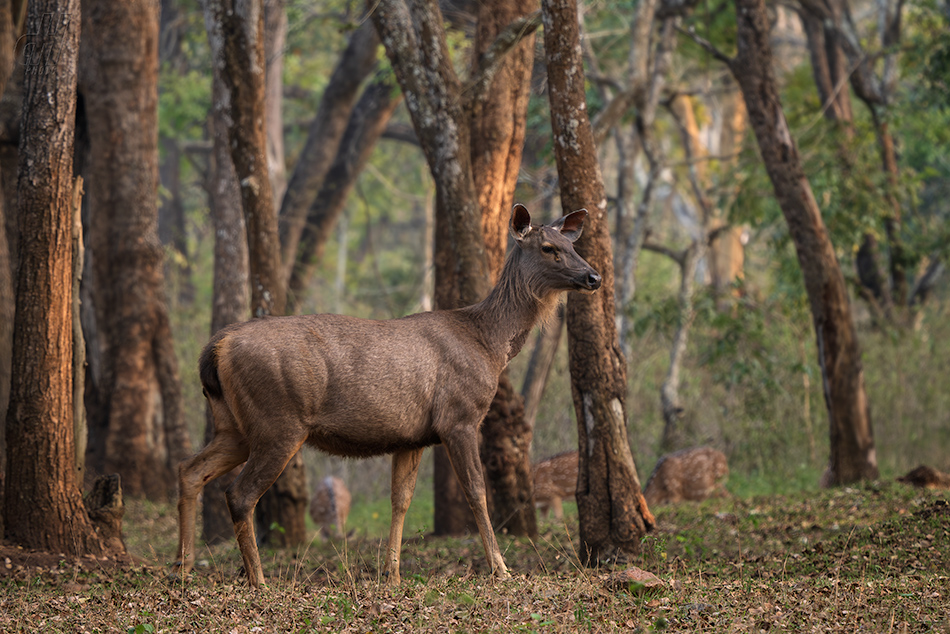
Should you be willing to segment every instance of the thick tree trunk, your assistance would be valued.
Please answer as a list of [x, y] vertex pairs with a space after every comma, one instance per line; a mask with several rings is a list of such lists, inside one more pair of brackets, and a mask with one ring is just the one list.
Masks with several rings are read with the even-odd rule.
[[20, 235], [16, 317], [14, 322], [13, 381], [6, 421], [8, 456], [4, 502], [5, 537], [19, 545], [75, 555], [102, 553], [102, 546], [85, 511], [75, 470], [72, 413], [72, 255], [71, 251], [73, 146], [80, 21], [79, 2], [30, 2], [28, 17], [29, 49], [24, 101], [25, 107], [21, 139], [18, 218]]
[[[493, 283], [497, 280], [504, 263], [508, 241], [508, 222], [513, 204], [523, 149], [534, 52], [534, 35], [525, 38], [508, 52], [489, 89], [490, 98], [473, 102], [471, 112], [471, 149], [473, 174], [481, 213], [482, 229]], [[514, 535], [537, 537], [537, 527], [533, 496], [533, 477], [530, 451], [533, 429], [524, 416], [523, 397], [514, 389], [507, 370], [500, 377], [498, 391], [482, 427], [481, 457], [485, 465], [493, 526]], [[517, 19], [525, 17], [537, 8], [537, 0], [497, 0], [479, 3], [475, 45], [475, 59], [485, 55], [504, 28]]]
[[[254, 317], [284, 314], [286, 287], [280, 260], [280, 243], [278, 237], [276, 211], [268, 166], [265, 126], [265, 72], [262, 0], [206, 0], [204, 4], [206, 26], [215, 64], [221, 65], [226, 93], [222, 98], [229, 105], [228, 134], [231, 156], [240, 185], [248, 246], [251, 312]], [[305, 515], [308, 496], [302, 458], [298, 452], [290, 461], [282, 474], [257, 505], [256, 520], [262, 539], [277, 545], [296, 545], [306, 541]]]
[[831, 460], [822, 482], [831, 485], [878, 477], [878, 473], [869, 406], [865, 389], [861, 357], [844, 280], [818, 206], [805, 175], [784, 115], [775, 82], [769, 38], [769, 24], [763, 0], [737, 0], [738, 56], [728, 63], [743, 92], [751, 124], [755, 132], [761, 154], [794, 242], [809, 299], [817, 339], [818, 359], [822, 374], [831, 433]]
[[[471, 166], [469, 127], [461, 99], [461, 84], [452, 67], [438, 5], [431, 0], [412, 0], [409, 7], [399, 0], [384, 0], [376, 6], [373, 19], [404, 94], [409, 95], [407, 103], [416, 133], [435, 182], [436, 202], [435, 301], [437, 308], [453, 308], [474, 303], [486, 294], [490, 284], [489, 268], [481, 228], [481, 218]], [[437, 446], [434, 450], [435, 470], [435, 513], [434, 530], [436, 534], [460, 534], [474, 531], [474, 522], [443, 448]]]
[[[226, 119], [229, 115], [222, 96], [225, 90], [220, 73], [215, 73], [212, 82], [212, 110], [209, 127], [213, 145], [208, 196], [215, 234], [212, 313], [211, 318], [211, 334], [232, 323], [245, 320], [248, 313], [248, 257], [240, 190], [227, 142]], [[234, 471], [206, 484], [202, 498], [202, 537], [207, 544], [214, 544], [234, 537], [233, 525], [224, 493], [236, 475]], [[208, 407], [206, 413], [205, 443], [210, 442], [214, 434], [213, 418]]]
[[158, 2], [147, 0], [115, 4], [93, 0], [84, 7], [83, 84], [91, 151], [88, 169], [89, 203], [91, 218], [88, 246], [93, 258], [96, 308], [103, 376], [101, 388], [105, 418], [89, 428], [105, 433], [104, 442], [90, 442], [90, 467], [96, 473], [120, 473], [126, 494], [163, 500], [175, 491], [177, 463], [191, 450], [181, 413], [181, 390], [164, 298], [163, 255], [157, 234], [157, 122]]
[[615, 321], [614, 276], [606, 210], [607, 202], [586, 107], [576, 3], [566, 0], [543, 0], [544, 39], [555, 155], [558, 168], [562, 206], [565, 211], [586, 207], [590, 213], [589, 222], [574, 248], [603, 276], [603, 290], [592, 295], [569, 294], [567, 308], [567, 325], [573, 399], [578, 423], [579, 447], [578, 485], [576, 495], [580, 520], [581, 558], [584, 564], [596, 564], [603, 556], [638, 552], [642, 536], [656, 523], [644, 500], [627, 436], [625, 404], [626, 386], [626, 363], [619, 345]]

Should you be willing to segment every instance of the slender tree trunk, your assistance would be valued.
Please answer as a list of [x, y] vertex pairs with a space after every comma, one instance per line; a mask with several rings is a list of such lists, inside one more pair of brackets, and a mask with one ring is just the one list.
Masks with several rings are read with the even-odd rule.
[[678, 322], [670, 353], [670, 364], [666, 378], [661, 387], [661, 402], [664, 425], [660, 446], [663, 454], [682, 447], [684, 433], [679, 424], [683, 410], [679, 396], [680, 381], [679, 377], [687, 345], [689, 333], [695, 314], [693, 303], [694, 285], [698, 262], [702, 259], [706, 248], [703, 240], [694, 240], [682, 254], [682, 259], [678, 263], [680, 267], [681, 279], [678, 297]]
[[[15, 306], [15, 291], [13, 281], [14, 269], [8, 241], [12, 236], [8, 236], [6, 228], [8, 217], [14, 216], [14, 208], [8, 201], [16, 199], [9, 194], [12, 187], [6, 186], [11, 175], [0, 173], [0, 245], [0, 500], [3, 500], [6, 458], [6, 451], [4, 426], [10, 389], [12, 353], [12, 342]], [[1, 2], [0, 7], [0, 96], [3, 95], [13, 71], [15, 44], [15, 28], [13, 22], [12, 2]], [[3, 536], [3, 516], [0, 512], [0, 536]]]
[[164, 297], [163, 255], [157, 234], [157, 202], [158, 176], [157, 155], [158, 2], [151, 0], [139, 0], [116, 4], [92, 0], [85, 5], [82, 83], [91, 150], [87, 177], [91, 218], [88, 246], [93, 258], [95, 298], [103, 370], [102, 390], [104, 419], [89, 427], [104, 434], [104, 442], [90, 442], [90, 468], [101, 473], [120, 473], [126, 494], [164, 500], [175, 490], [177, 464], [190, 452], [190, 442], [183, 424], [180, 382]]
[[[205, 18], [213, 60], [221, 65], [226, 93], [222, 98], [229, 105], [228, 132], [231, 156], [240, 185], [248, 246], [251, 311], [254, 317], [283, 314], [285, 309], [286, 285], [281, 265], [276, 212], [268, 165], [265, 126], [265, 71], [262, 0], [204, 0]], [[298, 451], [275, 483], [258, 503], [256, 521], [263, 540], [283, 546], [303, 543], [306, 539], [305, 515], [308, 495], [302, 459]]]
[[[214, 73], [212, 87], [212, 111], [209, 125], [213, 146], [210, 170], [211, 180], [208, 184], [209, 203], [215, 234], [213, 293], [211, 323], [211, 334], [232, 323], [245, 320], [248, 313], [249, 298], [247, 242], [245, 233], [240, 190], [227, 142], [226, 119], [229, 115], [222, 96], [226, 90], [220, 73]], [[206, 485], [202, 498], [202, 537], [207, 544], [215, 544], [232, 538], [235, 533], [224, 493], [236, 475], [236, 471], [220, 477]], [[210, 408], [206, 408], [205, 444], [210, 441], [215, 433]]]
[[267, 120], [265, 125], [267, 141], [268, 166], [276, 208], [278, 208], [286, 190], [287, 182], [284, 152], [282, 107], [283, 103], [283, 65], [288, 23], [284, 0], [264, 0], [264, 44], [265, 66], [265, 100]]
[[625, 404], [626, 386], [626, 363], [619, 345], [615, 319], [614, 276], [606, 210], [607, 202], [586, 107], [576, 3], [566, 0], [542, 0], [545, 53], [547, 62], [552, 128], [563, 210], [589, 209], [589, 222], [574, 248], [603, 276], [603, 291], [592, 295], [569, 294], [567, 308], [568, 341], [573, 399], [578, 423], [579, 449], [578, 483], [576, 495], [580, 519], [581, 559], [584, 564], [596, 564], [601, 558], [621, 552], [638, 553], [641, 538], [656, 523], [644, 500], [627, 436]]
[[6, 421], [8, 458], [6, 473], [7, 493], [4, 497], [5, 537], [22, 546], [78, 555], [102, 553], [102, 546], [85, 511], [75, 470], [72, 410], [72, 372], [73, 336], [71, 320], [72, 258], [71, 247], [73, 146], [80, 22], [79, 2], [31, 2], [29, 8], [29, 53], [24, 98], [24, 115], [20, 149], [20, 177], [18, 186], [20, 235], [16, 317], [14, 322], [13, 381]]
[[741, 88], [762, 157], [794, 242], [809, 299], [817, 340], [818, 360], [822, 375], [831, 433], [831, 460], [823, 480], [825, 484], [841, 484], [877, 477], [878, 473], [869, 406], [866, 393], [859, 345], [855, 330], [845, 283], [819, 209], [803, 170], [797, 149], [784, 116], [773, 72], [768, 20], [764, 0], [737, 0], [738, 56], [727, 62]]

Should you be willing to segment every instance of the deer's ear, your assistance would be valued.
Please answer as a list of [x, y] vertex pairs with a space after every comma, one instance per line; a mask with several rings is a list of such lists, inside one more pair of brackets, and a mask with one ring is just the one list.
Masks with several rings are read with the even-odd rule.
[[571, 242], [575, 242], [581, 236], [585, 222], [588, 216], [588, 212], [585, 208], [573, 212], [552, 223], [551, 227], [556, 229]]
[[509, 232], [516, 241], [522, 241], [530, 232], [532, 228], [530, 215], [526, 207], [520, 203], [514, 205], [509, 226]]

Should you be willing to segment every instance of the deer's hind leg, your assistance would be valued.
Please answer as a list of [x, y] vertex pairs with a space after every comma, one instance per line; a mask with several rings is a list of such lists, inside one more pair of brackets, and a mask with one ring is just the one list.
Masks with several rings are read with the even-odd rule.
[[[304, 438], [297, 439], [289, 437], [280, 439], [268, 439], [272, 442], [261, 442], [260, 438], [251, 450], [244, 467], [226, 492], [227, 502], [234, 526], [236, 537], [250, 585], [255, 588], [263, 585], [264, 580], [260, 557], [256, 542], [253, 520], [253, 511], [259, 499], [280, 475], [290, 460], [304, 444]], [[274, 427], [280, 429], [280, 424]]]
[[[169, 577], [174, 580], [185, 576], [193, 566], [195, 558], [195, 533], [197, 498], [207, 483], [228, 472], [246, 460], [248, 456], [248, 449], [242, 438], [229, 430], [217, 432], [209, 444], [196, 454], [182, 462], [179, 467], [179, 499], [178, 503], [179, 523], [179, 541], [177, 553], [178, 559], [173, 565]], [[229, 416], [227, 412], [219, 414]]]
[[404, 520], [412, 498], [416, 482], [423, 449], [410, 450], [393, 453], [392, 464], [392, 475], [391, 494], [392, 516], [384, 571], [387, 576], [387, 583], [390, 587], [397, 586], [401, 583], [400, 568], [401, 548]]

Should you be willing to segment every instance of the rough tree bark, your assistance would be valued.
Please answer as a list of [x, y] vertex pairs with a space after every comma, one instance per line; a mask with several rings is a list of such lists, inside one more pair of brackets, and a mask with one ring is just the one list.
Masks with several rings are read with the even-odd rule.
[[870, 412], [865, 386], [860, 351], [844, 280], [818, 206], [803, 170], [796, 146], [785, 119], [774, 76], [768, 16], [763, 0], [737, 0], [738, 52], [736, 58], [728, 58], [710, 47], [712, 53], [727, 64], [740, 85], [761, 154], [794, 243], [803, 275], [814, 323], [819, 365], [822, 373], [825, 400], [830, 422], [831, 454], [829, 466], [821, 481], [826, 485], [843, 484], [877, 477], [878, 473]]
[[119, 473], [126, 494], [164, 500], [175, 491], [177, 464], [190, 452], [190, 441], [183, 424], [181, 387], [164, 296], [163, 255], [157, 234], [157, 124], [158, 4], [155, 0], [115, 3], [92, 0], [83, 7], [82, 85], [90, 147], [87, 179], [91, 220], [87, 248], [92, 254], [98, 339], [103, 373], [98, 383], [104, 407], [98, 420], [90, 419], [89, 470], [94, 473]]
[[[248, 246], [251, 312], [253, 317], [284, 314], [286, 286], [281, 266], [276, 211], [268, 165], [265, 127], [265, 71], [262, 2], [258, 0], [204, 0], [204, 14], [214, 64], [220, 68], [226, 90], [222, 98], [228, 106], [227, 130], [232, 159], [240, 185]], [[256, 519], [262, 538], [280, 546], [300, 544], [306, 540], [305, 514], [308, 494], [302, 458], [298, 452], [290, 461], [279, 478], [258, 504]]]
[[581, 558], [585, 565], [594, 565], [604, 557], [638, 552], [641, 537], [656, 524], [643, 497], [626, 430], [626, 362], [621, 351], [615, 323], [614, 276], [606, 210], [607, 202], [586, 107], [576, 2], [569, 0], [543, 0], [544, 39], [555, 156], [559, 174], [562, 206], [565, 211], [586, 207], [590, 212], [589, 223], [574, 247], [603, 276], [603, 291], [592, 295], [569, 294], [567, 306], [568, 341], [573, 399], [578, 423], [579, 449], [578, 483], [576, 494], [580, 522]]
[[20, 239], [12, 387], [6, 425], [8, 455], [4, 503], [5, 537], [19, 545], [75, 555], [102, 553], [102, 545], [85, 511], [75, 470], [72, 416], [72, 255], [71, 251], [73, 146], [80, 23], [79, 0], [65, 1], [34, 1], [29, 4], [23, 124], [20, 147], [19, 207], [18, 212]]
[[[16, 188], [7, 186], [13, 175], [4, 173], [0, 182], [0, 423], [5, 419], [9, 397], [11, 375], [12, 343], [15, 303], [13, 278], [14, 272], [12, 256], [8, 242], [13, 236], [8, 236], [6, 228], [8, 219], [12, 220], [14, 208], [15, 195], [11, 196], [11, 190]], [[0, 95], [4, 94], [14, 67], [14, 63], [16, 32], [13, 17], [12, 2], [2, 2], [0, 6]], [[3, 499], [6, 457], [4, 425], [0, 424], [0, 500]], [[0, 536], [3, 536], [3, 518], [0, 512]], [[0, 160], [4, 172], [7, 163]], [[24, 7], [25, 1], [21, 0]]]
[[[482, 219], [482, 226], [492, 283], [497, 281], [504, 263], [508, 244], [508, 224], [523, 153], [527, 108], [530, 95], [530, 79], [534, 58], [534, 34], [525, 37], [505, 55], [488, 89], [491, 99], [472, 101], [470, 121], [472, 168]], [[516, 535], [537, 537], [537, 526], [533, 495], [533, 477], [531, 457], [532, 425], [525, 417], [523, 397], [514, 389], [507, 368], [500, 377], [498, 390], [482, 427], [481, 453], [490, 493], [490, 510], [494, 528]], [[475, 61], [473, 75], [478, 73], [478, 61], [490, 52], [499, 36], [509, 24], [526, 17], [537, 8], [537, 0], [502, 0], [479, 3], [474, 51]]]

